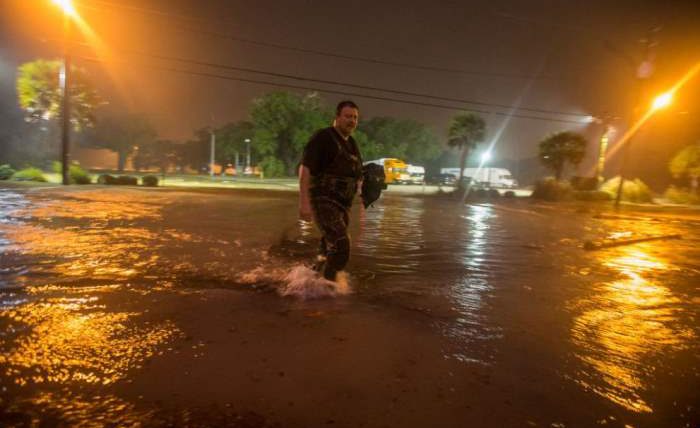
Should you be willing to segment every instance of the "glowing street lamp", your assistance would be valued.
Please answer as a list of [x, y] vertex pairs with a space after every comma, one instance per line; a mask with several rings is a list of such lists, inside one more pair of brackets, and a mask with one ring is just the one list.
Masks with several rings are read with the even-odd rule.
[[667, 107], [671, 104], [673, 97], [673, 92], [667, 92], [660, 95], [655, 98], [652, 104], [652, 110], [656, 110]]
[[77, 13], [71, 1], [69, 0], [52, 0], [54, 4], [58, 5], [63, 11], [65, 15], [72, 17], [76, 17]]

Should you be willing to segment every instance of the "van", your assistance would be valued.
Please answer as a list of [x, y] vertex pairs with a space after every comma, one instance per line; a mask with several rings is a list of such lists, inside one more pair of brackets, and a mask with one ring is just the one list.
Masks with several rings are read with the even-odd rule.
[[[469, 178], [472, 184], [486, 187], [497, 188], [516, 188], [518, 185], [517, 180], [515, 180], [509, 170], [502, 168], [494, 168], [485, 167], [481, 168], [464, 168], [463, 177]], [[441, 173], [446, 174], [452, 174], [458, 177], [459, 175], [459, 168], [441, 168]]]
[[407, 171], [409, 176], [408, 184], [424, 184], [425, 178], [425, 168], [422, 166], [410, 165], [410, 163], [407, 167]]

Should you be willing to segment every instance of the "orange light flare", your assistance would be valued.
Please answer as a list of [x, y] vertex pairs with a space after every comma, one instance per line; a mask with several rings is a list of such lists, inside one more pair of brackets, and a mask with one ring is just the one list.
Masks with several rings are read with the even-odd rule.
[[[71, 46], [79, 45], [88, 47], [96, 54], [98, 62], [110, 60], [114, 56], [112, 51], [103, 40], [93, 29], [80, 15], [73, 5], [71, 0], [50, 0], [61, 8], [68, 19], [73, 22], [85, 39], [86, 43], [82, 43], [69, 41]], [[106, 69], [106, 71], [116, 86], [120, 94], [128, 99], [130, 96], [126, 84], [120, 80], [120, 75], [114, 70]]]
[[629, 128], [612, 149], [608, 152], [607, 156], [612, 156], [622, 147], [623, 147], [632, 136], [653, 116], [656, 111], [669, 105], [672, 99], [673, 95], [700, 72], [700, 62], [698, 62], [680, 79], [676, 83], [670, 90], [662, 94], [656, 98], [650, 107], [645, 113], [633, 126]]
[[76, 10], [75, 9], [70, 0], [52, 0], [54, 4], [58, 5], [63, 11], [66, 15], [72, 18], [74, 18], [79, 17]]
[[52, 2], [60, 7], [65, 15], [76, 25], [81, 34], [85, 36], [89, 44], [94, 47], [98, 54], [101, 52], [106, 53], [107, 47], [101, 39], [80, 15], [73, 5], [71, 0], [52, 0]]

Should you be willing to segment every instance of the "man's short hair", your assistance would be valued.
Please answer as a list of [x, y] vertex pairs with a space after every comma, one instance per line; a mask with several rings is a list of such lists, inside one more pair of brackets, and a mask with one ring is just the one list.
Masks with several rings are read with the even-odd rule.
[[353, 101], [349, 100], [346, 100], [339, 102], [336, 108], [336, 117], [340, 115], [341, 111], [346, 107], [350, 107], [359, 111], [359, 108]]

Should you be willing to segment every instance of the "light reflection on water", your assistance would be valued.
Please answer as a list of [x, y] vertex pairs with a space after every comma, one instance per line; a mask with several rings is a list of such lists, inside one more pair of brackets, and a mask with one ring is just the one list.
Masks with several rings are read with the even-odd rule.
[[[417, 314], [438, 340], [440, 356], [457, 365], [483, 364], [497, 368], [499, 351], [516, 335], [527, 336], [515, 351], [527, 354], [530, 344], [558, 329], [572, 336], [550, 339], [576, 356], [584, 369], [559, 373], [546, 366], [544, 384], [559, 388], [564, 377], [633, 412], [652, 412], [654, 405], [647, 395], [650, 382], [645, 360], [687, 347], [696, 338], [692, 330], [679, 321], [680, 297], [662, 279], [674, 266], [642, 244], [582, 256], [579, 235], [599, 232], [608, 226], [590, 219], [535, 216], [526, 206], [521, 210], [491, 204], [458, 206], [447, 200], [386, 197], [369, 210], [354, 214], [351, 224], [353, 246], [350, 271], [358, 291], [346, 303], [378, 302], [379, 310], [402, 320], [403, 313]], [[181, 333], [169, 320], [144, 321], [145, 311], [159, 293], [182, 293], [205, 288], [247, 287], [283, 273], [315, 251], [317, 234], [309, 224], [296, 222], [296, 199], [206, 195], [161, 194], [99, 189], [60, 199], [1, 196], [12, 203], [0, 207], [0, 287], [21, 285], [3, 292], [0, 315], [2, 357], [0, 365], [5, 377], [18, 385], [106, 385], [130, 378], [149, 359], [166, 351]], [[95, 405], [77, 394], [68, 399], [40, 390], [33, 403], [63, 413], [66, 421], [84, 421], [96, 415], [136, 414], [131, 404], [107, 393]], [[559, 310], [558, 317], [544, 318], [554, 324], [542, 322], [541, 308]], [[280, 237], [292, 247], [269, 251]], [[135, 307], [121, 305], [135, 297], [145, 298]], [[285, 299], [269, 304], [285, 312]], [[689, 260], [687, 269], [697, 269], [697, 260]], [[290, 229], [298, 236], [289, 240]], [[596, 280], [601, 270], [605, 279]]]
[[575, 318], [572, 330], [572, 340], [579, 350], [578, 356], [587, 368], [575, 381], [611, 401], [635, 412], [650, 412], [654, 410], [647, 401], [649, 368], [646, 361], [667, 352], [685, 349], [695, 339], [693, 331], [676, 323], [681, 301], [662, 282], [662, 274], [674, 269], [665, 261], [652, 255], [640, 246], [631, 246], [600, 253], [601, 264], [617, 273], [620, 279], [596, 284], [593, 295], [575, 304], [583, 310], [581, 314]]
[[39, 290], [29, 289], [29, 295], [41, 296], [21, 305], [15, 305], [0, 312], [0, 321], [4, 331], [23, 331], [22, 335], [3, 343], [4, 352], [0, 356], [0, 366], [4, 368], [4, 375], [18, 385], [49, 383], [65, 384], [74, 382], [107, 385], [124, 378], [130, 370], [140, 367], [143, 362], [157, 353], [161, 347], [177, 336], [177, 328], [166, 320], [147, 326], [139, 325], [135, 322], [142, 314], [134, 312], [118, 312], [108, 309], [103, 301], [104, 294], [119, 290], [115, 286], [76, 288], [47, 286]]
[[400, 210], [391, 205], [379, 204], [367, 210], [360, 220], [360, 230], [356, 246], [366, 255], [371, 257], [381, 255], [374, 269], [386, 273], [414, 273], [420, 268], [420, 252], [424, 247], [423, 228], [420, 226], [424, 212], [421, 200], [412, 200]]
[[491, 206], [481, 205], [459, 207], [453, 201], [435, 201], [417, 198], [399, 200], [388, 198], [375, 207], [368, 209], [360, 219], [358, 242], [353, 258], [360, 258], [363, 265], [368, 266], [377, 277], [377, 288], [368, 291], [372, 293], [391, 293], [394, 305], [406, 298], [409, 306], [422, 310], [428, 296], [430, 302], [429, 312], [446, 318], [435, 323], [444, 335], [452, 339], [452, 344], [444, 350], [446, 357], [466, 362], [487, 363], [489, 358], [476, 346], [477, 342], [499, 337], [501, 329], [484, 315], [485, 303], [494, 289], [490, 282], [491, 261], [498, 258], [493, 249], [493, 240], [502, 240], [497, 224], [497, 216]]

